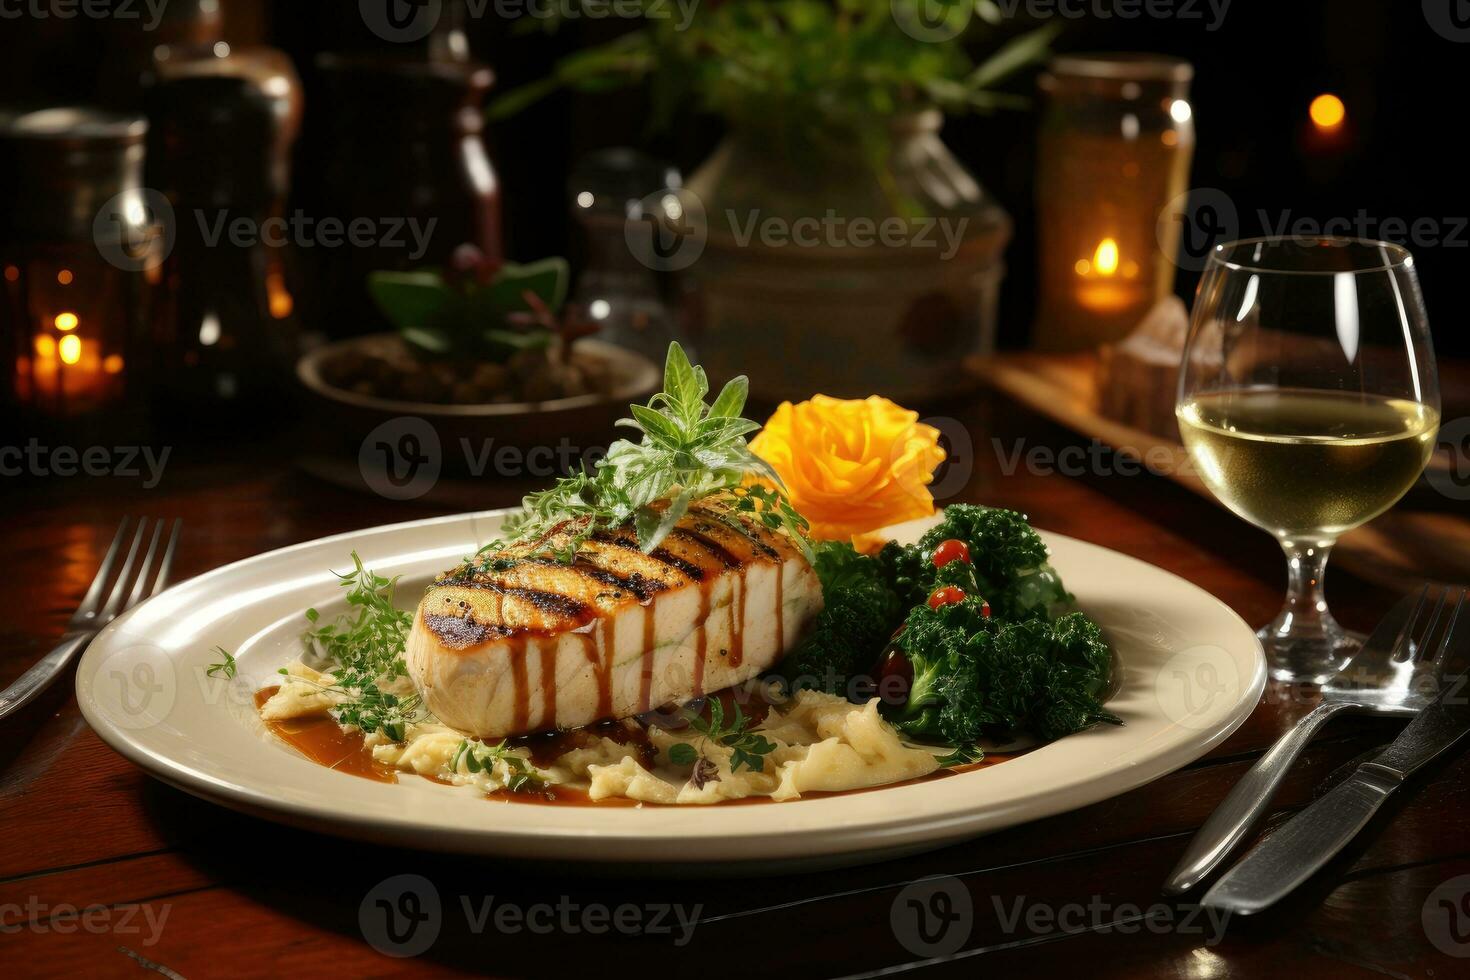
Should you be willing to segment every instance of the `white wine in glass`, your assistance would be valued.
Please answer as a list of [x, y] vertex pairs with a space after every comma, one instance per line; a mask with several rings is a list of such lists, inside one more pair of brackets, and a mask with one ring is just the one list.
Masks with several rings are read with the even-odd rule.
[[1289, 558], [1289, 591], [1283, 613], [1260, 634], [1276, 679], [1319, 681], [1339, 670], [1361, 641], [1341, 628], [1327, 609], [1322, 585], [1328, 553], [1339, 536], [1386, 511], [1415, 483], [1432, 454], [1439, 423], [1439, 400], [1432, 349], [1411, 255], [1397, 245], [1337, 239], [1280, 239], [1229, 243], [1216, 248], [1202, 280], [1182, 369], [1176, 413], [1182, 437], [1205, 484], [1235, 514], [1278, 537]]

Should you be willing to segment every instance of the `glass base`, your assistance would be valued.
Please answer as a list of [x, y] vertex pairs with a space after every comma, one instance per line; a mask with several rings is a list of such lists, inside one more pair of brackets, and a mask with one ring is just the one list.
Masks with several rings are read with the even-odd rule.
[[1278, 682], [1320, 684], [1341, 672], [1362, 647], [1366, 637], [1362, 634], [1346, 630], [1329, 620], [1324, 629], [1303, 636], [1300, 627], [1294, 627], [1289, 622], [1284, 625], [1279, 620], [1258, 630], [1257, 635], [1264, 647], [1270, 679]]

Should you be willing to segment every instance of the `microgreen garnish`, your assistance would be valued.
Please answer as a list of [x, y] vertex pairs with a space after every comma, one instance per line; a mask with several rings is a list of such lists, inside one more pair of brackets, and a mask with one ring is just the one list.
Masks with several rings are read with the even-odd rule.
[[495, 762], [504, 762], [507, 768], [506, 787], [513, 792], [520, 792], [528, 788], [538, 788], [543, 785], [543, 779], [525, 758], [510, 751], [503, 740], [493, 746], [476, 740], [462, 740], [455, 752], [450, 765], [451, 771], [459, 772], [463, 761], [463, 771], [473, 774], [492, 771]]
[[[393, 598], [397, 580], [385, 578], [365, 568], [357, 552], [352, 553], [354, 569], [338, 575], [342, 587], [348, 590], [347, 603], [357, 610], [356, 617], [345, 613], [334, 622], [309, 628], [302, 638], [306, 645], [331, 663], [330, 672], [337, 679], [332, 689], [345, 695], [346, 699], [330, 711], [339, 724], [354, 726], [366, 733], [380, 732], [393, 741], [404, 741], [408, 724], [418, 719], [422, 699], [416, 694], [398, 696], [381, 688], [408, 673], [402, 656], [412, 616], [396, 608]], [[316, 625], [321, 617], [316, 609], [307, 609], [306, 619]]]
[[212, 651], [221, 656], [222, 660], [216, 663], [211, 663], [206, 670], [206, 674], [211, 677], [220, 675], [232, 679], [236, 677], [237, 671], [237, 664], [234, 656], [221, 647], [215, 646]]
[[[753, 720], [747, 718], [737, 703], [733, 716], [727, 721], [722, 703], [717, 699], [710, 699], [708, 720], [694, 713], [687, 713], [690, 726], [700, 737], [698, 741], [720, 745], [732, 750], [730, 762], [731, 773], [738, 772], [742, 765], [753, 771], [764, 771], [764, 756], [778, 748], [775, 743], [750, 730]], [[694, 765], [697, 785], [712, 779], [702, 764], [709, 762], [693, 743], [681, 742], [669, 747], [669, 758], [675, 765]]]
[[564, 563], [573, 560], [579, 547], [594, 534], [630, 522], [644, 551], [655, 549], [696, 501], [719, 494], [729, 494], [734, 508], [753, 515], [769, 529], [785, 531], [804, 551], [808, 548], [804, 535], [807, 526], [778, 489], [746, 485], [752, 476], [779, 487], [781, 481], [769, 465], [749, 451], [745, 437], [759, 428], [759, 424], [741, 417], [748, 393], [748, 380], [741, 375], [725, 385], [710, 405], [705, 400], [711, 388], [703, 368], [692, 364], [679, 344], [673, 343], [668, 350], [663, 389], [645, 405], [630, 405], [631, 417], [618, 423], [640, 432], [640, 441], [617, 440], [595, 468], [563, 479], [551, 488], [525, 497], [521, 513], [506, 521], [507, 539], [487, 545], [476, 558], [516, 542], [549, 537], [553, 530], [563, 530], [545, 549]]

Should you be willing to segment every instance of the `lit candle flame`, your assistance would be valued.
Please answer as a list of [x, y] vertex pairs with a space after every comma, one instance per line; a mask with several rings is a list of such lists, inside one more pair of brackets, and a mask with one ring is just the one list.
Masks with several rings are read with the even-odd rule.
[[1324, 93], [1313, 99], [1309, 107], [1309, 114], [1312, 121], [1317, 128], [1322, 131], [1331, 131], [1337, 129], [1344, 122], [1346, 114], [1345, 103], [1337, 96], [1330, 93]]
[[1102, 239], [1098, 246], [1093, 257], [1093, 267], [1097, 273], [1103, 276], [1111, 276], [1115, 274], [1119, 265], [1119, 251], [1117, 243], [1112, 237]]
[[65, 364], [70, 365], [76, 364], [81, 360], [82, 346], [81, 338], [74, 334], [69, 334], [60, 339], [58, 350], [61, 361]]

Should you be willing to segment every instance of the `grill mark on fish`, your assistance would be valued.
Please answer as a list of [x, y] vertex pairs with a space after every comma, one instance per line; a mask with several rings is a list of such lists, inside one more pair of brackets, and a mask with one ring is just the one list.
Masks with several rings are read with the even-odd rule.
[[669, 533], [669, 537], [689, 542], [709, 553], [727, 569], [735, 569], [743, 566], [746, 562], [732, 553], [716, 541], [705, 535], [692, 530], [677, 527]]
[[435, 614], [425, 614], [424, 619], [425, 625], [431, 630], [444, 646], [457, 650], [464, 649], [482, 644], [491, 640], [510, 636], [514, 631], [504, 625], [481, 623], [466, 616]]
[[525, 559], [527, 563], [545, 567], [559, 568], [578, 574], [591, 581], [616, 588], [627, 590], [641, 602], [646, 602], [658, 593], [668, 589], [668, 584], [647, 577], [638, 572], [623, 576], [594, 563], [594, 555], [579, 554], [573, 564], [567, 565], [552, 558], [537, 556]]
[[659, 563], [677, 570], [693, 581], [702, 581], [706, 575], [704, 569], [673, 554], [666, 549], [661, 547], [646, 553], [637, 545], [636, 539], [631, 539], [622, 535], [608, 532], [597, 532], [590, 538], [598, 543], [638, 553]]
[[[500, 595], [524, 600], [542, 612], [577, 621], [579, 626], [594, 617], [595, 610], [574, 598], [558, 593], [517, 586], [507, 586], [491, 581], [476, 579], [439, 582], [438, 586], [486, 590]], [[516, 629], [506, 628], [516, 633]]]

